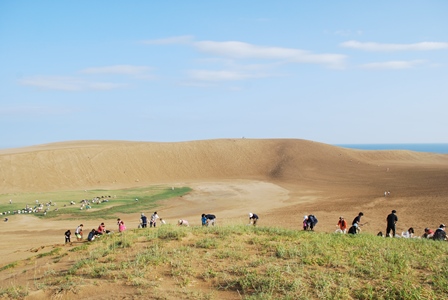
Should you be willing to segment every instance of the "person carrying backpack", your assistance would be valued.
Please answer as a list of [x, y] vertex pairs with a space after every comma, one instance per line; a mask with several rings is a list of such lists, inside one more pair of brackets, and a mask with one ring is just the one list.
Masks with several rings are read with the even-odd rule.
[[314, 215], [310, 214], [312, 215], [308, 215], [308, 225], [310, 229], [310, 230], [314, 230], [314, 228], [318, 222], [317, 218]]

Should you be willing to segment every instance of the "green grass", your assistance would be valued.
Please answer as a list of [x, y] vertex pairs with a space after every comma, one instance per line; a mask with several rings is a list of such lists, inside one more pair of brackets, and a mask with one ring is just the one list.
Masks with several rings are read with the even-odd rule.
[[2, 267], [0, 267], [0, 272], [4, 270], [5, 270], [16, 267], [18, 264], [18, 262], [16, 261], [14, 262], [13, 262]]
[[[156, 202], [158, 201], [181, 196], [191, 191], [190, 187], [182, 187], [173, 189], [162, 186], [153, 186], [149, 187], [125, 189], [121, 190], [104, 190], [70, 191], [41, 193], [7, 194], [0, 195], [1, 200], [0, 208], [0, 212], [11, 211], [24, 209], [28, 205], [34, 208], [36, 198], [41, 203], [46, 203], [51, 200], [54, 205], [51, 205], [49, 210], [46, 215], [42, 212], [32, 214], [42, 218], [53, 218], [62, 216], [67, 219], [77, 219], [81, 217], [85, 219], [108, 218], [114, 218], [122, 214], [141, 212], [156, 207]], [[83, 199], [90, 199], [102, 196], [109, 201], [98, 204], [92, 204], [90, 209], [80, 209], [80, 201]], [[10, 198], [14, 200], [12, 204], [7, 204]], [[77, 203], [74, 205], [70, 205], [71, 200]]]
[[35, 257], [40, 258], [48, 256], [52, 256], [57, 254], [61, 252], [62, 249], [60, 248], [56, 248], [50, 251], [51, 252], [40, 253]]
[[[448, 243], [422, 239], [386, 239], [367, 234], [353, 235], [314, 233], [279, 228], [238, 226], [194, 227], [185, 228], [167, 225], [154, 229], [141, 229], [129, 230], [122, 234], [114, 234], [76, 248], [74, 252], [78, 257], [68, 270], [49, 274], [44, 286], [65, 286], [65, 290], [71, 290], [67, 277], [72, 282], [85, 282], [92, 280], [99, 284], [111, 282], [136, 288], [135, 293], [148, 293], [159, 288], [160, 282], [171, 282], [169, 290], [163, 290], [166, 295], [185, 295], [185, 299], [193, 295], [199, 299], [222, 299], [221, 293], [234, 293], [234, 298], [251, 299], [448, 299]], [[195, 290], [197, 282], [207, 289]]]

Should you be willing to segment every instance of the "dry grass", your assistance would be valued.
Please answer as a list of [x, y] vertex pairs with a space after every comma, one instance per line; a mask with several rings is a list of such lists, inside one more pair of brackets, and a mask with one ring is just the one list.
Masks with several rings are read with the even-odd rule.
[[19, 261], [12, 269], [21, 270], [16, 276], [24, 276], [33, 281], [33, 285], [27, 287], [11, 285], [0, 290], [0, 295], [21, 300], [25, 294], [41, 291], [48, 297], [61, 296], [65, 299], [86, 298], [95, 298], [91, 291], [100, 287], [112, 290], [115, 298], [125, 298], [131, 295], [152, 295], [153, 299], [256, 299], [448, 299], [448, 261], [446, 257], [448, 243], [422, 239], [385, 239], [370, 235], [357, 236], [308, 232], [268, 227], [234, 226], [212, 227], [184, 227], [165, 226], [157, 229], [140, 229], [102, 237], [98, 240], [70, 250], [59, 248], [45, 255], [36, 256], [34, 265]]

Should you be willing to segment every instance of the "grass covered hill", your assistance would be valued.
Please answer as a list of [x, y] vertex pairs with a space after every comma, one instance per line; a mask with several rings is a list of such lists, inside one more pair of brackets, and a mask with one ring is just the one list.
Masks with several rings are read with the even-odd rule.
[[[158, 228], [137, 229], [101, 237], [93, 242], [75, 243], [71, 246], [57, 245], [50, 249], [42, 249], [32, 258], [3, 266], [0, 271], [3, 281], [0, 296], [6, 299], [113, 299], [202, 299], [448, 299], [448, 243], [422, 239], [387, 239], [370, 235], [349, 235], [308, 232], [270, 227], [235, 226], [199, 227], [179, 227], [169, 225]], [[27, 282], [18, 286], [17, 282]]]

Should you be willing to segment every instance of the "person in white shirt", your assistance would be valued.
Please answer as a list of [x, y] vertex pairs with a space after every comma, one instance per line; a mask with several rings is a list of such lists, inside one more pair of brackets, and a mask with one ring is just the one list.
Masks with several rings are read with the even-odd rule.
[[412, 238], [414, 235], [414, 230], [412, 227], [408, 229], [408, 230], [404, 232], [403, 231], [401, 236], [404, 238]]
[[157, 213], [158, 212], [153, 212], [155, 213], [151, 215], [150, 223], [150, 227], [156, 227], [157, 218], [158, 220], [159, 218], [159, 217]]
[[178, 221], [178, 226], [184, 226], [189, 227], [189, 224], [187, 220], [181, 219]]

